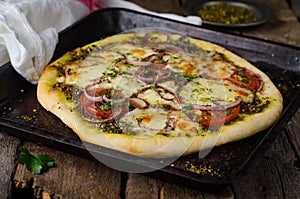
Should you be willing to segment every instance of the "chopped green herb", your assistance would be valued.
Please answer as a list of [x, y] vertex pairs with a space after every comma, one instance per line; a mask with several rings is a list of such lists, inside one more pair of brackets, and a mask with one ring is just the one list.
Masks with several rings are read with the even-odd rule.
[[184, 75], [184, 77], [189, 83], [191, 81], [193, 77], [186, 75]]
[[131, 111], [135, 109], [137, 107], [133, 106], [129, 101], [128, 103], [128, 107], [129, 111]]
[[100, 105], [99, 108], [99, 109], [103, 111], [103, 110], [107, 110], [111, 109], [111, 103], [104, 103]]
[[245, 71], [246, 69], [245, 68], [240, 66], [236, 66], [237, 69], [241, 71]]
[[243, 72], [239, 72], [238, 75], [243, 78], [247, 77], [246, 76]]
[[143, 118], [139, 118], [137, 117], [136, 119], [139, 125], [140, 124], [141, 124], [143, 120]]
[[159, 61], [163, 61], [163, 57], [161, 56], [155, 56], [154, 60], [151, 62]]
[[21, 147], [18, 149], [22, 152], [19, 155], [18, 159], [18, 163], [23, 164], [25, 164], [26, 168], [34, 174], [40, 174], [44, 171], [45, 171], [49, 168], [54, 166], [55, 165], [54, 162], [53, 158], [52, 158], [47, 155], [37, 155], [30, 153], [26, 147]]
[[227, 109], [226, 111], [226, 115], [227, 115], [231, 114], [231, 110]]
[[186, 44], [190, 44], [190, 40], [191, 39], [187, 38], [183, 40], [183, 43]]
[[241, 81], [244, 83], [248, 83], [248, 80], [245, 78], [244, 77]]
[[125, 59], [122, 57], [118, 58], [117, 58], [113, 61], [116, 63], [121, 61]]

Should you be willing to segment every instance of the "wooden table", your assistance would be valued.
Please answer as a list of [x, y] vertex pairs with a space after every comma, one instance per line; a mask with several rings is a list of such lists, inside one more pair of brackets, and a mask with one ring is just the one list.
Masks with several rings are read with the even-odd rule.
[[[6, 198], [11, 195], [13, 188], [13, 181], [18, 178], [26, 180], [33, 177], [35, 186], [41, 187], [45, 190], [44, 194], [49, 193], [54, 193], [55, 198], [107, 198], [111, 199], [118, 198], [201, 198], [296, 198], [300, 198], [300, 108], [296, 113], [286, 127], [284, 131], [280, 134], [259, 163], [247, 176], [225, 188], [220, 192], [212, 194], [191, 189], [172, 184], [139, 174], [124, 173], [117, 171], [105, 166], [101, 163], [81, 158], [70, 154], [13, 137], [0, 130], [0, 198]], [[233, 32], [243, 35], [250, 36], [296, 46], [300, 46], [300, 25], [296, 18], [284, 0], [271, 0], [267, 2], [274, 14], [271, 21], [261, 26], [243, 30], [236, 30]], [[41, 175], [32, 175], [23, 165], [17, 164], [18, 150], [18, 146], [25, 146], [34, 153], [47, 154], [53, 157], [56, 163], [56, 167]], [[184, 0], [180, 1], [172, 0], [131, 0], [134, 2], [150, 10], [161, 12], [168, 12], [182, 14], [180, 8], [180, 4], [185, 2]]]

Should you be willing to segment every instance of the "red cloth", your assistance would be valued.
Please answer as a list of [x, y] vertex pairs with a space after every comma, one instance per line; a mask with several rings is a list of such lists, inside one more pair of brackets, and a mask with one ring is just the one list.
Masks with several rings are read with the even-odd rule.
[[88, 7], [90, 12], [91, 12], [98, 9], [104, 8], [104, 6], [98, 3], [97, 0], [76, 0], [84, 4]]

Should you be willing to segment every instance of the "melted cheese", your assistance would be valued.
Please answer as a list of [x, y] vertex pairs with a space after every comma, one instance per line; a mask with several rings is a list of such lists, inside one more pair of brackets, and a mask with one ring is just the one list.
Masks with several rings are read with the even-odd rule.
[[195, 104], [207, 106], [223, 106], [231, 103], [235, 101], [238, 94], [230, 85], [225, 82], [212, 80], [202, 79], [197, 79], [197, 81], [194, 81], [190, 82], [181, 89], [179, 94], [182, 98], [184, 103], [189, 104]]
[[149, 89], [144, 92], [138, 94], [138, 97], [145, 100], [151, 104], [152, 105], [168, 105], [176, 109], [180, 109], [179, 103], [178, 102], [176, 98], [175, 98], [172, 100], [166, 100], [161, 97], [155, 90], [156, 89]]
[[[178, 136], [187, 135], [194, 136], [200, 132], [199, 124], [193, 122], [184, 116], [180, 111], [172, 112], [171, 116], [169, 112], [158, 108], [152, 107], [146, 110], [136, 109], [130, 112], [125, 115], [118, 121], [120, 126], [127, 130], [127, 132], [132, 132], [136, 134], [134, 135], [141, 136], [153, 136], [157, 134], [165, 134], [171, 136]], [[171, 130], [167, 130], [167, 126], [170, 120], [174, 120], [174, 126]]]
[[111, 50], [115, 50], [119, 52], [120, 52], [128, 58], [126, 59], [133, 60], [141, 60], [152, 55], [157, 54], [152, 48], [141, 46], [137, 46], [131, 43], [121, 43], [115, 46], [111, 47]]
[[66, 84], [73, 85], [83, 88], [95, 81], [100, 79], [98, 78], [104, 75], [103, 74], [107, 68], [114, 64], [114, 60], [115, 60], [122, 57], [119, 53], [110, 51], [102, 50], [97, 50], [95, 51], [94, 51], [90, 54], [85, 59], [74, 62], [69, 63], [66, 69]]
[[131, 97], [132, 94], [138, 92], [139, 89], [141, 89], [141, 85], [140, 83], [136, 81], [135, 77], [129, 74], [125, 74], [123, 75], [119, 75], [115, 78], [111, 79], [111, 83], [113, 86], [115, 88], [123, 93], [126, 98]]
[[132, 132], [137, 135], [142, 136], [153, 136], [160, 132], [166, 127], [168, 119], [168, 114], [162, 110], [154, 108], [149, 108], [151, 109], [144, 110], [136, 109], [128, 113], [120, 119], [119, 124], [129, 132]]
[[213, 78], [222, 78], [229, 77], [234, 71], [236, 69], [232, 64], [220, 61], [214, 61], [216, 62], [211, 62], [206, 64], [201, 67], [199, 72], [204, 75], [209, 76]]
[[197, 74], [197, 70], [195, 65], [191, 62], [188, 60], [183, 58], [181, 55], [177, 54], [173, 54], [171, 55], [165, 55], [163, 58], [163, 60], [167, 62], [168, 67], [176, 71], [184, 74], [185, 75], [190, 76], [194, 76]]

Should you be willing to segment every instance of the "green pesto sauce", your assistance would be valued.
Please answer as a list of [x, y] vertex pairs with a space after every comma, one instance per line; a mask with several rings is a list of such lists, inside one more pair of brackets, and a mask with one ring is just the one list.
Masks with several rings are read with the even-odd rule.
[[204, 7], [204, 8], [198, 11], [198, 15], [204, 20], [214, 22], [226, 24], [232, 24], [249, 23], [254, 22], [257, 20], [254, 16], [253, 10], [246, 8], [229, 4], [225, 3], [219, 3], [214, 5]]
[[91, 47], [86, 49], [80, 48], [79, 48], [71, 52], [70, 60], [68, 61], [72, 62], [70, 61], [74, 61], [78, 60], [83, 59], [88, 56], [88, 54], [92, 51], [94, 47]]
[[118, 124], [116, 123], [118, 122], [113, 121], [111, 122], [106, 122], [98, 124], [96, 125], [98, 125], [98, 129], [103, 132], [113, 134], [122, 134], [124, 133], [122, 128], [120, 128]]
[[271, 101], [269, 99], [265, 99], [261, 100], [262, 99], [255, 98], [253, 102], [252, 103], [248, 103], [242, 102], [241, 105], [240, 113], [253, 114], [259, 113], [263, 112], [265, 108], [267, 108]]
[[271, 103], [270, 99], [262, 99], [264, 100], [258, 99], [257, 98], [251, 103], [247, 103], [243, 102], [241, 103], [240, 114], [234, 119], [230, 122], [225, 125], [229, 125], [234, 123], [238, 121], [242, 121], [250, 115], [260, 113], [264, 111], [269, 105]]
[[65, 83], [56, 83], [52, 86], [53, 90], [59, 90], [59, 91], [64, 93], [66, 97], [66, 100], [69, 101], [73, 99], [73, 86], [64, 84]]
[[219, 52], [215, 52], [215, 53], [212, 58], [213, 58], [214, 61], [223, 61], [229, 63], [234, 63], [224, 54]]
[[[94, 47], [93, 45], [92, 47], [85, 49], [79, 48], [71, 52], [70, 51], [70, 55], [69, 59], [64, 62], [59, 62], [52, 66], [55, 67], [58, 72], [57, 78], [66, 76], [65, 75], [65, 68], [66, 64], [72, 62], [72, 61], [76, 61], [82, 59], [84, 59]], [[56, 82], [56, 83], [52, 85], [52, 87], [54, 90], [58, 90], [58, 89], [65, 94], [66, 98], [67, 101], [72, 100], [73, 96], [73, 87], [72, 85], [68, 85], [63, 82]]]

